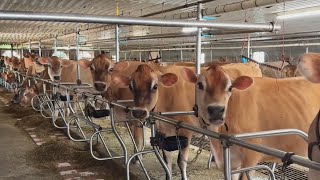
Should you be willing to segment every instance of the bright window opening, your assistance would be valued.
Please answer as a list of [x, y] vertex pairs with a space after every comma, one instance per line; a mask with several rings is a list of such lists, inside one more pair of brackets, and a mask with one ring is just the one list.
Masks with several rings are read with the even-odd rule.
[[201, 53], [200, 62], [202, 64], [206, 63], [205, 62], [205, 53]]
[[[11, 57], [11, 50], [7, 50], [3, 52], [5, 53], [2, 54], [2, 56]], [[13, 56], [18, 57], [19, 57], [19, 54], [15, 51], [13, 51]]]
[[67, 54], [61, 51], [57, 51], [57, 52], [52, 54], [52, 56], [55, 56], [61, 59], [68, 59], [70, 58], [66, 55]]
[[253, 60], [255, 60], [260, 63], [265, 63], [265, 52], [254, 52], [253, 55]]

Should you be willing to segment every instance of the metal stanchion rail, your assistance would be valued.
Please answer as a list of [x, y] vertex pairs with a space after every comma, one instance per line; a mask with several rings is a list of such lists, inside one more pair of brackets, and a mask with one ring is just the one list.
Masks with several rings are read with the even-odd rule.
[[[152, 115], [154, 119], [174, 125], [178, 126], [181, 128], [187, 129], [195, 132], [203, 134], [216, 139], [225, 140], [229, 143], [232, 144], [240, 146], [248, 149], [268, 155], [274, 157], [281, 159], [285, 156], [287, 152], [259, 145], [254, 145], [244, 141], [232, 136], [218, 133], [211, 131], [194, 127], [183, 123], [178, 123], [174, 120], [168, 118], [155, 115]], [[292, 155], [291, 158], [292, 162], [299, 165], [317, 170], [320, 170], [320, 163], [315, 162], [307, 159], [303, 157], [296, 155]]]

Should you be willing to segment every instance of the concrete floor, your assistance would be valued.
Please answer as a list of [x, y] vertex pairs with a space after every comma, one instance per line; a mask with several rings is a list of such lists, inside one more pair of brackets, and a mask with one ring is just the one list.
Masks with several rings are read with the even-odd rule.
[[[61, 176], [56, 172], [51, 172], [38, 169], [27, 163], [25, 156], [26, 153], [36, 147], [35, 143], [32, 140], [26, 133], [14, 126], [14, 123], [18, 120], [9, 116], [11, 115], [0, 112], [0, 180], [8, 180], [12, 179], [17, 180], [38, 180], [61, 179]], [[0, 108], [5, 105], [1, 102], [0, 104]]]

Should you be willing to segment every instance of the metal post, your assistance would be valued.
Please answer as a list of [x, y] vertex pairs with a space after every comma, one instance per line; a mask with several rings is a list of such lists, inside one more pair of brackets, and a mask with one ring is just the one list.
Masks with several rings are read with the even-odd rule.
[[124, 59], [127, 60], [127, 52], [125, 52], [124, 55]]
[[306, 47], [306, 53], [309, 53], [309, 47]]
[[142, 60], [142, 56], [141, 58], [142, 54], [141, 56], [141, 51], [139, 51], [139, 57], [140, 63]]
[[31, 39], [29, 39], [29, 53], [31, 53]]
[[223, 142], [223, 150], [224, 166], [224, 180], [231, 180], [231, 168], [230, 153], [230, 147], [226, 144], [228, 143], [223, 141], [222, 144]]
[[[80, 31], [78, 27], [76, 29], [76, 61], [79, 61], [80, 59], [79, 45], [80, 37], [79, 38], [80, 34], [79, 35]], [[78, 63], [77, 64], [77, 83], [80, 84], [81, 84], [80, 77], [80, 67]]]
[[119, 62], [120, 55], [120, 51], [119, 38], [119, 27], [118, 23], [115, 27], [115, 33], [116, 47], [116, 62]]
[[11, 57], [13, 57], [13, 44], [11, 44]]
[[183, 60], [183, 51], [181, 46], [180, 57], [181, 63]]
[[247, 57], [251, 58], [250, 54], [251, 42], [250, 38], [250, 34], [248, 34], [248, 38], [247, 47]]
[[55, 36], [54, 43], [54, 52], [56, 55], [57, 51], [57, 36]]
[[41, 57], [42, 56], [41, 53], [42, 53], [41, 50], [41, 38], [39, 41], [39, 56]]
[[[196, 74], [199, 75], [200, 73], [201, 57], [201, 36], [202, 28], [198, 27], [197, 34], [196, 55]], [[197, 11], [198, 15], [197, 17], [198, 21], [201, 21], [202, 17], [202, 5], [200, 2], [197, 7]]]
[[[24, 58], [23, 57], [23, 44], [21, 44], [20, 51], [20, 59]], [[17, 44], [17, 48], [18, 50], [18, 46]]]
[[213, 61], [213, 51], [214, 50], [210, 49], [210, 57], [212, 63]]

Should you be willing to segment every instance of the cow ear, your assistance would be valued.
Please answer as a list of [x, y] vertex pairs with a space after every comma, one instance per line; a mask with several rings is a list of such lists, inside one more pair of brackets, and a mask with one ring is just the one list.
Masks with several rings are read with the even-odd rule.
[[84, 69], [86, 69], [90, 67], [91, 65], [91, 61], [86, 60], [82, 59], [84, 60], [80, 60], [78, 63], [80, 66], [81, 67]]
[[112, 75], [112, 83], [117, 86], [121, 88], [125, 88], [129, 86], [127, 85], [129, 85], [131, 80], [130, 77], [124, 76], [125, 75], [116, 74], [114, 75]]
[[195, 72], [188, 68], [184, 68], [181, 70], [181, 74], [183, 78], [187, 81], [192, 83], [196, 83], [197, 81], [197, 74], [196, 76]]
[[169, 86], [169, 87], [174, 85], [176, 84], [178, 80], [178, 76], [175, 74], [171, 73], [167, 73], [160, 76], [160, 82], [165, 86]]
[[314, 53], [307, 53], [300, 57], [298, 67], [299, 72], [304, 76], [310, 81], [314, 83], [320, 83], [320, 54]]
[[232, 86], [232, 88], [235, 88], [239, 90], [244, 90], [251, 86], [253, 83], [253, 79], [251, 77], [245, 76], [241, 76], [239, 77], [233, 81]]
[[123, 61], [116, 63], [114, 66], [114, 70], [119, 71], [119, 72], [123, 71], [129, 67], [129, 62], [127, 61]]
[[38, 60], [39, 63], [43, 65], [47, 65], [49, 61], [49, 59], [47, 58], [39, 57]]

